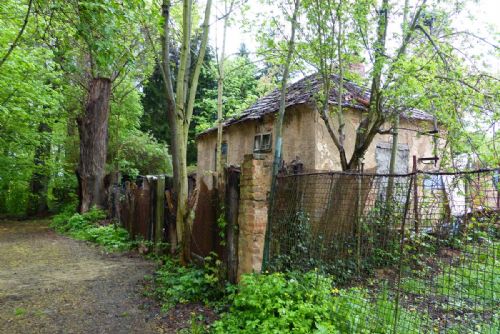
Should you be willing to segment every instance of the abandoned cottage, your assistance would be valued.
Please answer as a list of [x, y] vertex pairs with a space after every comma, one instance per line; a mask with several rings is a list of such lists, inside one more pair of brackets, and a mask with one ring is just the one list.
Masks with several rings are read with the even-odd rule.
[[[270, 187], [271, 172], [274, 153], [274, 122], [279, 110], [280, 90], [275, 90], [259, 100], [238, 116], [227, 120], [223, 125], [222, 158], [225, 166], [233, 166], [241, 169], [238, 225], [239, 229], [238, 246], [238, 274], [260, 270], [264, 237], [267, 220], [267, 197]], [[314, 95], [321, 90], [321, 81], [318, 76], [312, 75], [289, 85], [286, 96], [286, 108], [283, 129], [282, 160], [287, 164], [299, 161], [302, 169], [306, 171], [340, 171], [341, 167], [338, 150], [328, 132], [326, 125], [314, 105]], [[407, 110], [401, 114], [396, 169], [396, 173], [408, 173], [411, 169], [413, 156], [420, 158], [427, 158], [436, 156], [436, 142], [431, 134], [435, 132], [436, 127], [434, 118], [427, 113], [417, 110]], [[197, 182], [202, 197], [210, 198], [215, 187], [217, 128], [212, 128], [197, 136], [198, 157]], [[356, 132], [370, 96], [363, 89], [352, 82], [345, 80], [343, 107], [345, 111], [345, 147], [348, 158], [354, 149]], [[392, 134], [377, 134], [366, 152], [363, 160], [365, 171], [381, 173], [387, 173], [389, 169], [392, 141]], [[336, 92], [332, 91], [329, 102], [333, 105], [337, 104]], [[339, 126], [336, 117], [331, 117], [330, 122], [335, 129]], [[202, 208], [196, 215], [205, 215]], [[388, 123], [382, 128], [391, 128]], [[424, 164], [420, 169], [427, 169]]]
[[[319, 113], [315, 110], [313, 97], [321, 88], [320, 80], [315, 76], [309, 76], [289, 86], [286, 97], [286, 108], [283, 131], [283, 145], [282, 152], [284, 162], [289, 163], [295, 160], [300, 160], [306, 170], [341, 170], [339, 154]], [[222, 157], [226, 166], [242, 166], [245, 155], [254, 154], [267, 161], [272, 161], [274, 149], [274, 123], [279, 107], [280, 90], [275, 90], [259, 100], [237, 117], [228, 120], [224, 123]], [[402, 113], [399, 132], [399, 143], [396, 167], [398, 173], [407, 173], [411, 167], [412, 156], [423, 157], [431, 157], [435, 155], [433, 137], [428, 134], [433, 132], [435, 126], [433, 116], [418, 110], [411, 110]], [[344, 84], [345, 128], [347, 157], [351, 154], [354, 148], [356, 130], [360, 122], [369, 97], [360, 87], [346, 80]], [[216, 168], [217, 127], [214, 127], [200, 134], [197, 139], [198, 155], [198, 181], [205, 183], [209, 189], [213, 187], [212, 176]], [[364, 156], [365, 169], [379, 173], [388, 173], [392, 138], [391, 134], [378, 134]], [[330, 104], [336, 104], [336, 93], [332, 92], [330, 99]], [[338, 127], [337, 118], [333, 117], [330, 121], [334, 128]], [[391, 128], [388, 123], [384, 128]]]

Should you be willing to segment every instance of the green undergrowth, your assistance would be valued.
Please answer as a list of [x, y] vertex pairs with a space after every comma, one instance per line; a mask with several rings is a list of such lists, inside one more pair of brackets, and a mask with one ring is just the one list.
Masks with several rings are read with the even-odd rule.
[[198, 303], [202, 303], [217, 308], [224, 303], [225, 299], [226, 291], [231, 289], [231, 285], [225, 281], [221, 262], [217, 259], [216, 255], [212, 254], [204, 259], [204, 265], [194, 265], [184, 266], [180, 265], [178, 261], [169, 257], [164, 257], [161, 262], [163, 263], [151, 278], [152, 282], [151, 288], [147, 291], [148, 295], [155, 297], [161, 302], [163, 311], [168, 311], [177, 304]]
[[53, 217], [51, 227], [58, 232], [69, 236], [79, 240], [83, 240], [95, 243], [101, 245], [108, 251], [127, 251], [132, 247], [133, 243], [130, 238], [128, 232], [123, 228], [111, 223], [106, 225], [100, 224], [106, 219], [106, 212], [96, 209], [92, 209], [84, 214], [75, 213], [69, 210], [66, 210], [59, 214]]
[[[454, 264], [451, 265], [445, 262], [439, 262], [440, 267], [437, 274], [433, 277], [432, 282], [418, 278], [405, 279], [402, 283], [404, 291], [416, 294], [422, 294], [431, 293], [435, 295], [445, 297], [454, 301], [457, 307], [461, 308], [465, 307], [469, 304], [474, 305], [477, 310], [479, 304], [486, 306], [496, 307], [500, 298], [500, 268], [497, 261], [500, 257], [500, 242], [496, 242], [485, 246], [467, 246], [464, 252], [454, 260]], [[429, 291], [429, 286], [433, 287]]]
[[424, 315], [401, 308], [395, 310], [387, 292], [383, 292], [375, 299], [364, 289], [359, 288], [341, 289], [333, 288], [333, 281], [332, 277], [320, 275], [317, 271], [303, 274], [290, 273], [256, 274], [243, 276], [240, 285], [229, 298], [231, 305], [229, 309], [212, 327], [213, 333], [391, 333], [394, 329], [394, 318], [399, 318], [395, 330], [402, 333], [419, 333], [419, 327], [414, 323], [423, 323], [427, 320]]

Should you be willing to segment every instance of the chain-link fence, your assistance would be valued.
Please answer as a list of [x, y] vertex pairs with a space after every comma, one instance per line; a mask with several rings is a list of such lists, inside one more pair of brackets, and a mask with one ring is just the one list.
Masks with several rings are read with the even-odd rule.
[[350, 174], [330, 172], [280, 176], [270, 210], [267, 269], [273, 271], [301, 271], [316, 270], [330, 274], [334, 277], [340, 298], [347, 298], [353, 320], [352, 333], [500, 333], [500, 200], [497, 170], [486, 170], [460, 173], [414, 173], [403, 175]]

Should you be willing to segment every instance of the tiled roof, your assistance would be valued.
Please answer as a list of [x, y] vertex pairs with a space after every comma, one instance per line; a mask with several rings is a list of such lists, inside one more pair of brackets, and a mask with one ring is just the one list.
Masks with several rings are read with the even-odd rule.
[[[322, 86], [320, 75], [315, 74], [306, 77], [288, 86], [286, 97], [286, 108], [295, 105], [314, 103], [313, 95], [319, 93]], [[260, 99], [247, 109], [237, 116], [226, 120], [223, 125], [225, 127], [238, 123], [250, 120], [257, 120], [268, 114], [278, 112], [280, 100], [280, 90], [276, 89]], [[370, 97], [368, 90], [357, 85], [351, 81], [344, 79], [343, 87], [344, 91], [342, 104], [346, 107], [361, 110], [366, 110]], [[428, 113], [415, 109], [402, 113], [402, 117], [409, 119], [433, 121], [434, 117]], [[330, 104], [337, 104], [338, 96], [337, 90], [333, 88], [330, 94], [329, 101]], [[339, 79], [337, 75], [332, 75], [332, 81], [335, 87]], [[199, 134], [201, 135], [211, 132], [218, 128], [214, 127]]]

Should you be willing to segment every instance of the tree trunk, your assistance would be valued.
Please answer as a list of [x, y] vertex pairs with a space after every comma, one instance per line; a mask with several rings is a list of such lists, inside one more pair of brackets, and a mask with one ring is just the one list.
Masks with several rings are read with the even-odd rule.
[[40, 144], [35, 148], [34, 165], [35, 167], [30, 184], [30, 188], [31, 192], [30, 196], [30, 200], [28, 208], [28, 215], [35, 216], [43, 215], [48, 213], [47, 194], [49, 178], [48, 172], [46, 166], [46, 162], [50, 156], [51, 146], [51, 141], [49, 136], [51, 129], [46, 123], [42, 122], [38, 125], [38, 130], [40, 137]]
[[[399, 113], [395, 118], [393, 122], [393, 129], [392, 140], [391, 153], [389, 169], [389, 174], [395, 174], [396, 170], [396, 162], [398, 151], [398, 145]], [[394, 177], [389, 177], [388, 182], [387, 190], [387, 194], [386, 199], [389, 207], [392, 203], [393, 192], [394, 184]]]
[[294, 0], [294, 9], [291, 26], [291, 37], [288, 44], [287, 56], [284, 65], [284, 71], [281, 83], [280, 94], [280, 101], [278, 117], [275, 122], [275, 147], [273, 163], [271, 194], [271, 199], [273, 195], [275, 183], [275, 177], [278, 173], [279, 165], [281, 161], [282, 135], [283, 124], [286, 108], [286, 97], [288, 77], [295, 47], [295, 35], [297, 27], [297, 20], [300, 4], [300, 0]]
[[223, 127], [223, 100], [224, 78], [225, 47], [226, 43], [226, 39], [229, 14], [226, 1], [224, 1], [225, 9], [225, 14], [223, 28], [222, 47], [218, 65], [218, 84], [217, 89], [218, 93], [217, 98], [217, 138], [216, 161], [216, 170], [217, 180], [216, 185], [219, 198], [219, 204], [223, 203], [223, 196], [224, 192], [223, 190], [224, 168], [222, 161], [222, 149]]
[[[337, 13], [338, 30], [337, 47], [337, 54], [339, 74], [338, 81], [338, 98], [337, 96], [338, 104], [337, 116], [338, 118], [338, 131], [339, 151], [342, 169], [345, 171], [347, 167], [347, 159], [345, 151], [345, 120], [343, 112], [342, 104], [343, 98], [343, 86], [344, 74], [343, 70], [342, 49], [342, 26], [341, 13], [342, 1], [340, 1], [338, 6]], [[330, 92], [329, 91], [325, 103], [328, 104], [328, 100]]]
[[101, 208], [106, 208], [106, 198], [104, 181], [107, 150], [108, 130], [109, 104], [112, 84], [110, 79], [106, 78], [95, 78], [90, 81], [89, 90], [85, 107], [84, 115], [78, 118], [78, 124], [80, 140], [80, 157], [78, 169], [78, 173], [80, 189], [79, 204], [79, 211], [83, 213], [88, 211], [94, 206]]
[[182, 250], [180, 253], [180, 260], [182, 264], [188, 264], [191, 260], [191, 252], [190, 248], [191, 244], [191, 224], [188, 223], [191, 210], [188, 204], [189, 196], [187, 165], [186, 154], [187, 156], [187, 142], [188, 130], [182, 125], [183, 121], [182, 119], [178, 119], [177, 129], [184, 129], [178, 132], [177, 142], [180, 144], [175, 147], [177, 157], [179, 158], [178, 163], [178, 177], [176, 189], [177, 191], [177, 198], [176, 223], [177, 241], [181, 244]]
[[192, 0], [183, 0], [181, 43], [175, 93], [173, 89], [169, 48], [169, 44], [171, 40], [170, 33], [169, 20], [171, 1], [164, 0], [162, 7], [164, 21], [162, 45], [162, 75], [164, 79], [167, 98], [170, 106], [167, 110], [168, 114], [168, 120], [172, 133], [171, 149], [173, 161], [173, 178], [174, 198], [177, 206], [176, 211], [176, 228], [177, 242], [181, 244], [180, 260], [183, 265], [190, 261], [191, 232], [196, 201], [192, 206], [189, 202], [187, 163], [186, 159], [187, 153], [188, 132], [192, 117], [196, 92], [208, 41], [209, 22], [212, 0], [207, 0], [202, 28], [202, 39], [198, 55], [196, 59], [194, 69], [190, 68], [190, 42], [192, 26]]
[[[291, 25], [291, 36], [288, 42], [288, 47], [286, 59], [284, 64], [284, 71], [281, 83], [280, 101], [278, 117], [275, 121], [275, 133], [273, 165], [271, 179], [271, 188], [269, 198], [269, 208], [272, 208], [276, 189], [277, 177], [279, 171], [279, 167], [282, 157], [282, 136], [283, 124], [286, 108], [286, 102], [287, 84], [295, 46], [295, 36], [298, 23], [298, 17], [300, 5], [300, 0], [294, 0], [294, 8]], [[269, 258], [270, 230], [269, 224], [266, 228], [263, 259], [263, 268], [267, 265]], [[269, 216], [271, 212], [269, 209]]]
[[389, 7], [389, 0], [383, 0], [378, 14], [377, 33], [377, 38], [374, 44], [374, 53], [375, 57], [370, 94], [369, 109], [367, 115], [361, 122], [357, 129], [354, 151], [348, 165], [348, 170], [355, 170], [359, 168], [361, 161], [365, 153], [372, 142], [375, 136], [379, 131], [384, 122], [384, 115], [382, 105], [382, 97], [381, 84], [383, 68], [386, 62], [386, 47], [387, 27]]

